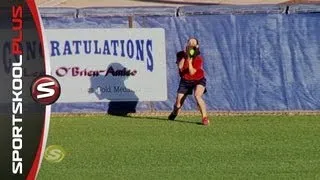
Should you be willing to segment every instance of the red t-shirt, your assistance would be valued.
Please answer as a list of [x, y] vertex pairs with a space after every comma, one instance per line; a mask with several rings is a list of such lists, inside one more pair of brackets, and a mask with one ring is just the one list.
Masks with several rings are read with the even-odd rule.
[[192, 75], [189, 72], [188, 66], [189, 66], [187, 58], [185, 56], [178, 59], [177, 58], [177, 62], [178, 64], [183, 57], [185, 59], [183, 67], [181, 70], [179, 70], [180, 77], [186, 80], [199, 80], [203, 78], [204, 78], [203, 61], [202, 57], [199, 55], [192, 60], [193, 69], [194, 68], [196, 69], [196, 73]]

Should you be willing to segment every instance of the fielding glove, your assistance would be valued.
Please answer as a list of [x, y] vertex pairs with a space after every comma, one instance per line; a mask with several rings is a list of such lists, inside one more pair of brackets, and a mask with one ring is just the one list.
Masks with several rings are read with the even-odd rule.
[[188, 55], [190, 58], [194, 58], [196, 54], [196, 52], [195, 48], [192, 47], [187, 49], [189, 50], [187, 51]]

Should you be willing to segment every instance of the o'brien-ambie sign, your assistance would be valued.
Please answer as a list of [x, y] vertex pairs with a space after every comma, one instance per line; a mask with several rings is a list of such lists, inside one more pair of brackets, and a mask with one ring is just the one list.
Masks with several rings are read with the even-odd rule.
[[52, 74], [60, 82], [61, 88], [61, 96], [57, 102], [89, 102], [112, 101], [162, 101], [167, 99], [166, 63], [165, 40], [164, 30], [159, 28], [139, 29], [133, 29], [47, 29], [45, 32], [48, 42], [51, 59], [51, 66]]

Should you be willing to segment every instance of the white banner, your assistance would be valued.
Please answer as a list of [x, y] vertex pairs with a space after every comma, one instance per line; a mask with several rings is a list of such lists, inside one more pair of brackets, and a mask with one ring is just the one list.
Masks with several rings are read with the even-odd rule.
[[123, 101], [162, 101], [167, 100], [166, 58], [165, 45], [165, 34], [163, 29], [155, 28], [138, 28], [126, 29], [49, 29], [45, 30], [45, 34], [48, 41], [49, 51], [51, 58], [51, 65], [52, 75], [60, 82], [61, 88], [61, 96], [57, 102], [80, 102]]

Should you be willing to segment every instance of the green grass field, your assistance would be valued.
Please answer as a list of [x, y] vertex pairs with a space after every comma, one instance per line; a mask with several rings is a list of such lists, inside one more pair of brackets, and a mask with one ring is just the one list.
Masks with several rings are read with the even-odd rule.
[[49, 137], [47, 145], [59, 145], [63, 147], [66, 153], [65, 157], [60, 163], [50, 163], [44, 159], [38, 178], [40, 180], [88, 180], [127, 179], [234, 179], [320, 179], [320, 116], [229, 116], [211, 117], [211, 125], [207, 127], [198, 124], [200, 117], [178, 117], [176, 122], [167, 121], [165, 117], [144, 118], [138, 117], [131, 117], [95, 116], [93, 117], [67, 117], [51, 118]]

